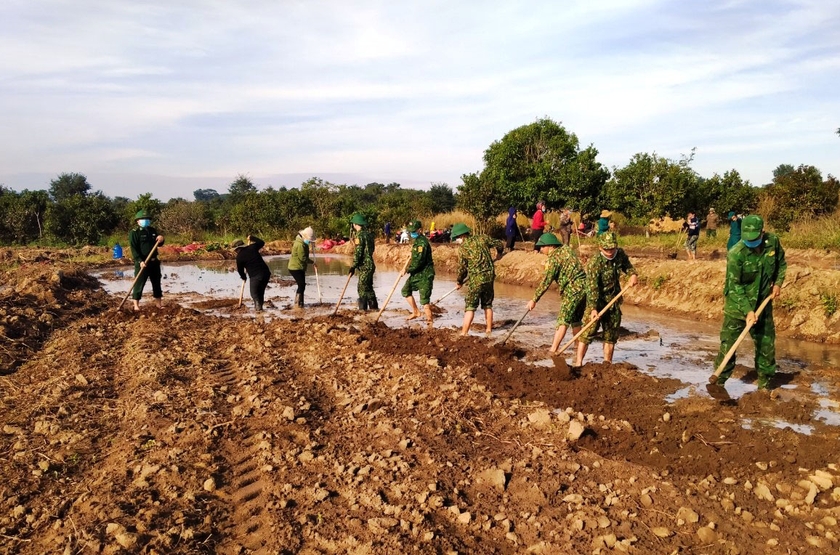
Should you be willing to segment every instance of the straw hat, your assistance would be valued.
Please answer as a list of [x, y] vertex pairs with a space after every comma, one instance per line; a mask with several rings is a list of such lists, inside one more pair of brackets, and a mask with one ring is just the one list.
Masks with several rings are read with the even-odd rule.
[[312, 241], [314, 238], [314, 232], [313, 228], [310, 226], [304, 229], [299, 231], [299, 233], [304, 240], [307, 240]]

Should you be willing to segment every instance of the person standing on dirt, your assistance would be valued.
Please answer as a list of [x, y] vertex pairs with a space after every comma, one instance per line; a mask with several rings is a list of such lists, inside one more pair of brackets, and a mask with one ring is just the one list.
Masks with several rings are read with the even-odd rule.
[[700, 232], [700, 223], [694, 212], [689, 212], [686, 218], [686, 220], [682, 225], [682, 229], [687, 231], [687, 237], [685, 246], [689, 260], [693, 262], [696, 261], [696, 253]]
[[546, 224], [545, 219], [545, 215], [546, 209], [544, 201], [541, 200], [536, 203], [536, 210], [533, 215], [531, 226], [531, 234], [534, 240], [534, 252], [538, 252], [539, 250], [537, 243], [544, 232]]
[[[621, 272], [629, 276], [628, 287], [636, 286], [638, 279], [637, 274], [625, 252], [617, 246], [617, 240], [614, 232], [607, 232], [598, 237], [599, 253], [591, 257], [585, 269], [586, 275], [586, 310], [589, 314], [589, 321], [597, 318], [599, 312], [605, 308], [607, 304], [621, 292], [620, 278]], [[575, 365], [581, 367], [589, 345], [600, 326], [603, 330], [604, 363], [611, 364], [614, 351], [618, 338], [621, 321], [620, 299], [601, 316], [600, 320], [585, 331], [579, 339]]]
[[350, 220], [356, 234], [353, 241], [355, 246], [353, 263], [349, 271], [349, 275], [354, 275], [358, 270], [358, 283], [357, 287], [358, 297], [358, 309], [363, 311], [379, 309], [375, 292], [373, 288], [373, 280], [376, 267], [373, 258], [375, 244], [373, 236], [367, 229], [367, 221], [362, 214], [355, 213]]
[[425, 316], [430, 326], [433, 322], [433, 318], [430, 301], [435, 274], [431, 245], [428, 240], [422, 232], [422, 223], [416, 219], [408, 225], [408, 230], [413, 240], [410, 262], [406, 270], [409, 276], [400, 292], [410, 306], [411, 312], [407, 320], [413, 320], [422, 316], [413, 297], [414, 290], [419, 292], [420, 305], [424, 307]]
[[706, 235], [707, 239], [709, 238], [716, 237], [717, 228], [719, 221], [719, 217], [714, 208], [710, 208], [706, 220]]
[[391, 226], [391, 222], [389, 221], [385, 223], [384, 229], [384, 233], [386, 241], [386, 244], [390, 244], [392, 232]]
[[236, 252], [237, 271], [243, 282], [250, 277], [250, 284], [249, 288], [251, 297], [254, 302], [255, 312], [262, 312], [263, 308], [265, 292], [271, 276], [271, 271], [259, 252], [266, 242], [255, 236], [249, 234], [246, 239], [247, 243], [240, 240], [235, 241], [232, 246]]
[[[757, 318], [755, 313], [760, 304], [769, 296], [778, 298], [785, 278], [787, 267], [784, 250], [777, 236], [764, 231], [764, 222], [759, 215], [748, 215], [741, 223], [742, 239], [727, 254], [727, 273], [724, 288], [724, 318], [720, 334], [721, 346], [715, 361], [715, 369], [719, 366], [727, 353], [746, 326], [755, 344], [755, 368], [758, 374], [758, 389], [768, 389], [776, 370], [775, 351], [775, 329], [771, 301]], [[736, 363], [734, 354], [718, 377], [717, 385], [723, 385], [731, 375]]]
[[293, 305], [301, 308], [304, 306], [305, 276], [307, 265], [315, 263], [309, 256], [309, 246], [314, 239], [314, 231], [311, 226], [299, 231], [293, 244], [288, 269], [297, 284], [297, 288]]
[[602, 210], [599, 219], [597, 223], [597, 230], [596, 235], [599, 236], [605, 233], [610, 231], [610, 218], [612, 214], [610, 210]]
[[517, 209], [512, 206], [509, 209], [508, 216], [506, 220], [505, 230], [506, 242], [505, 248], [511, 253], [515, 248], [516, 236], [518, 232], [518, 227], [516, 219], [517, 213]]
[[731, 250], [741, 239], [741, 218], [733, 211], [728, 212], [728, 217], [730, 224], [730, 232], [727, 244], [727, 250]]
[[570, 245], [570, 239], [573, 227], [573, 222], [569, 208], [564, 208], [561, 214], [559, 224], [559, 229], [562, 244], [566, 246]]
[[553, 282], [557, 283], [559, 292], [562, 297], [562, 303], [557, 319], [557, 328], [550, 350], [551, 354], [556, 352], [570, 325], [575, 335], [580, 331], [586, 306], [586, 276], [583, 265], [575, 252], [570, 246], [561, 244], [553, 233], [546, 233], [539, 240], [542, 254], [548, 255], [542, 280], [535, 291], [533, 298], [527, 303], [527, 310], [532, 311], [540, 299], [549, 288]]
[[129, 231], [128, 237], [131, 253], [135, 268], [134, 273], [135, 278], [142, 273], [137, 280], [132, 292], [133, 308], [136, 312], [140, 310], [139, 304], [147, 279], [151, 281], [152, 287], [152, 294], [158, 307], [162, 307], [161, 264], [157, 256], [157, 249], [147, 263], [146, 259], [152, 252], [156, 244], [161, 247], [164, 243], [164, 236], [158, 234], [155, 228], [151, 227], [151, 218], [145, 210], [139, 210], [135, 216], [136, 227]]
[[458, 257], [459, 263], [456, 281], [456, 288], [460, 290], [466, 281], [469, 291], [464, 295], [465, 305], [465, 313], [462, 327], [461, 336], [467, 336], [475, 314], [476, 309], [480, 306], [484, 311], [486, 327], [485, 333], [489, 336], [492, 331], [495, 269], [490, 249], [495, 249], [497, 256], [503, 251], [502, 243], [485, 235], [472, 235], [470, 228], [463, 223], [456, 223], [453, 227], [451, 234], [456, 243], [460, 244]]

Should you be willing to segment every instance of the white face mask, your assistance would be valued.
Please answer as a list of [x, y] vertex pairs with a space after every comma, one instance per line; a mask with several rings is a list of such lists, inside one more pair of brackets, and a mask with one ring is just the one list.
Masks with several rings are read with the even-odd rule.
[[151, 221], [150, 219], [140, 219], [139, 221], [138, 219], [138, 224], [141, 228], [145, 228], [149, 226]]
[[455, 239], [455, 242], [458, 244], [462, 244], [463, 242], [463, 238], [461, 237], [459, 237]]
[[601, 249], [601, 253], [607, 260], [612, 260], [616, 257], [617, 253], [617, 249], [613, 250], [612, 254], [608, 254], [602, 250]]

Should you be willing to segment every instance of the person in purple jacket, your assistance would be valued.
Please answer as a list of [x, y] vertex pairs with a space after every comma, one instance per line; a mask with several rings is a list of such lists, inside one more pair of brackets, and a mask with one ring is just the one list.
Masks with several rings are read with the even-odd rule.
[[516, 219], [517, 211], [516, 207], [509, 207], [509, 214], [506, 221], [505, 233], [506, 237], [506, 247], [510, 253], [513, 251], [518, 230]]

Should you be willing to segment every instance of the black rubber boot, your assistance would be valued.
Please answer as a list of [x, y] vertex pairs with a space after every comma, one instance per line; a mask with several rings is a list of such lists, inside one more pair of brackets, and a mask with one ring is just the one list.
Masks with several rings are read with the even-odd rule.
[[303, 295], [301, 294], [297, 294], [295, 295], [294, 306], [296, 306], [301, 308], [304, 306], [303, 301]]
[[366, 311], [368, 307], [367, 306], [367, 300], [362, 298], [359, 298], [357, 302], [358, 309], [361, 311]]
[[263, 307], [262, 304], [257, 303], [255, 306], [256, 313], [257, 312], [261, 312], [263, 311]]
[[368, 307], [370, 310], [374, 310], [378, 311], [379, 310], [378, 303], [377, 299], [374, 297], [368, 301]]

